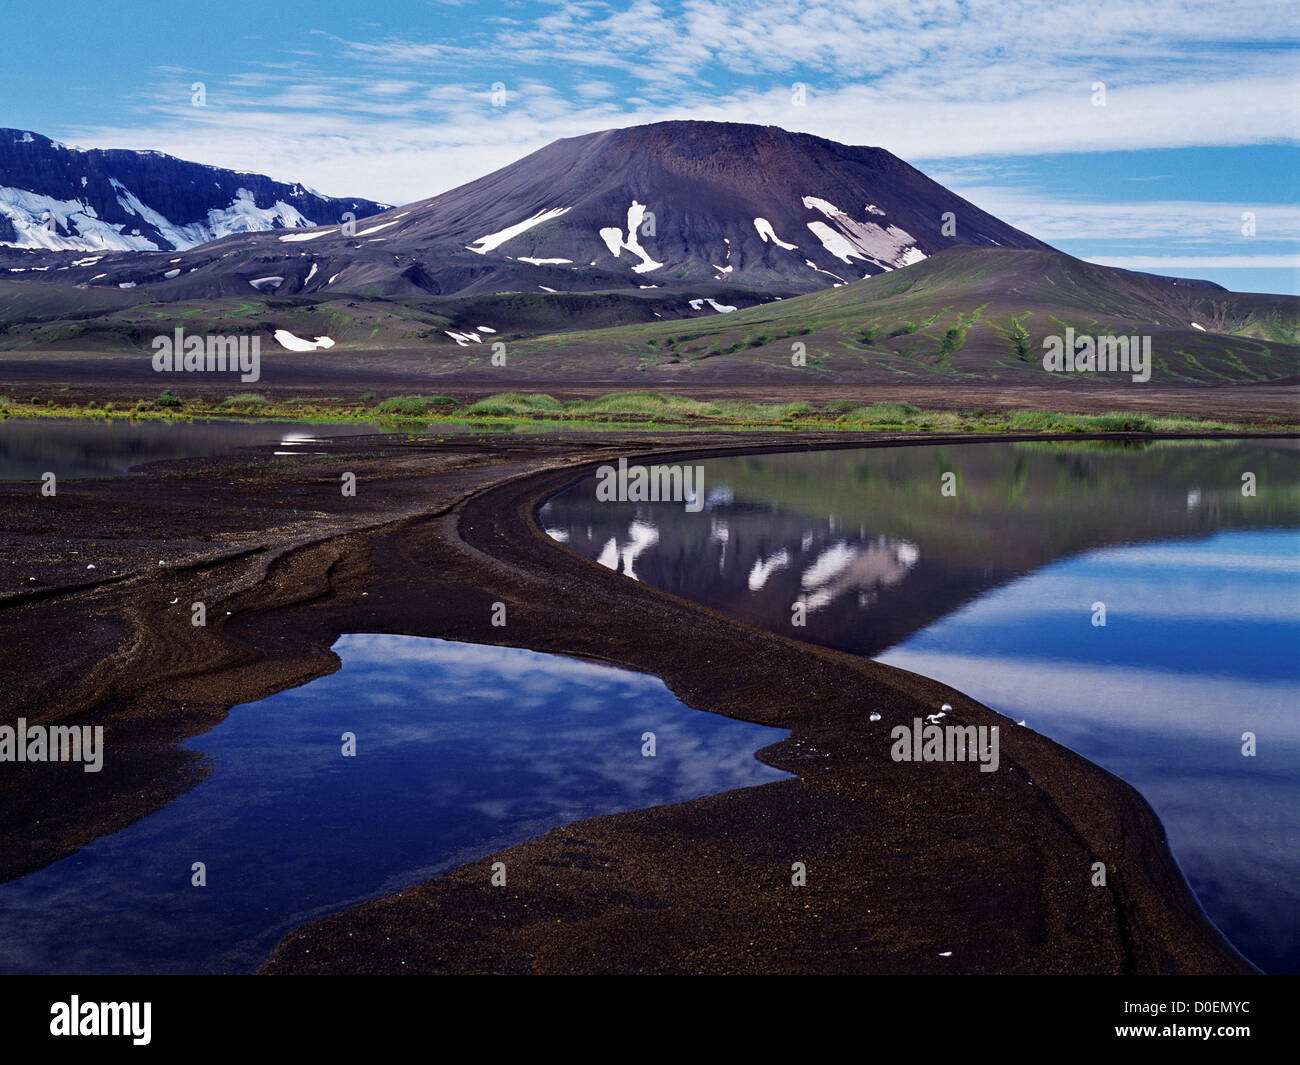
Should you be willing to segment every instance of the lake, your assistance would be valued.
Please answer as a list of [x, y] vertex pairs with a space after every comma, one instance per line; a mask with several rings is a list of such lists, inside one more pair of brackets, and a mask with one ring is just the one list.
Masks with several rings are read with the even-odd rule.
[[119, 476], [138, 465], [158, 460], [215, 456], [237, 447], [277, 444], [283, 454], [309, 451], [313, 442], [325, 437], [379, 433], [386, 431], [380, 425], [353, 422], [323, 423], [205, 419], [168, 421], [160, 419], [9, 419], [0, 420], [0, 480], [38, 480], [45, 471], [57, 470], [61, 479]]
[[[233, 710], [225, 722], [185, 744], [204, 753], [213, 769], [202, 783], [161, 810], [37, 872], [0, 886], [0, 973], [222, 973], [250, 971], [262, 963], [285, 932], [313, 918], [400, 890], [560, 825], [602, 814], [676, 802], [787, 777], [755, 759], [754, 753], [789, 733], [689, 709], [655, 677], [562, 656], [408, 636], [351, 633], [333, 645], [343, 664], [336, 673]], [[207, 886], [193, 886], [193, 863], [203, 862]], [[646, 732], [654, 733], [654, 756], [643, 754]], [[345, 732], [354, 735], [355, 754], [345, 756]]]
[[[201, 419], [168, 421], [163, 419], [0, 418], [0, 481], [38, 480], [45, 471], [56, 470], [61, 480], [118, 476], [138, 466], [158, 460], [217, 456], [239, 447], [276, 445], [278, 454], [305, 454], [321, 439], [387, 433], [449, 435], [549, 434], [590, 432], [594, 426], [578, 422], [540, 421], [300, 422], [273, 420]], [[654, 424], [619, 425], [619, 432], [659, 432], [664, 427]]]
[[[1068, 746], [1136, 786], [1160, 816], [1179, 864], [1208, 915], [1241, 952], [1268, 972], [1300, 972], [1300, 461], [1296, 441], [1074, 442], [908, 446], [703, 459], [705, 506], [693, 514], [680, 503], [600, 502], [591, 478], [552, 498], [540, 512], [547, 533], [588, 557], [637, 579], [783, 634], [871, 657], [939, 679]], [[798, 603], [807, 624], [794, 624]]]

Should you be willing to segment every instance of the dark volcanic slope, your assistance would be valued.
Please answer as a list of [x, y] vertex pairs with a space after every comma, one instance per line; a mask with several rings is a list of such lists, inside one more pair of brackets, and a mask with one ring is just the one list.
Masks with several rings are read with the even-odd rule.
[[[251, 281], [277, 276], [276, 295], [311, 292], [401, 296], [466, 292], [670, 288], [699, 285], [737, 290], [787, 295], [825, 288], [917, 262], [956, 243], [1037, 249], [1047, 246], [973, 206], [882, 149], [850, 146], [773, 127], [703, 122], [670, 122], [562, 139], [478, 181], [367, 220], [350, 234], [334, 228], [311, 234], [267, 234], [233, 237], [182, 256], [180, 276], [168, 281], [156, 263], [136, 256], [107, 262], [70, 280], [157, 285], [156, 298], [176, 299], [248, 294]], [[956, 229], [945, 235], [945, 215]]]
[[[170, 251], [188, 248], [237, 233], [338, 223], [348, 211], [363, 219], [387, 206], [365, 199], [339, 199], [323, 196], [300, 184], [283, 183], [259, 174], [239, 172], [187, 161], [154, 151], [76, 149], [28, 131], [0, 128], [0, 243], [20, 248], [71, 251]], [[21, 266], [21, 257], [6, 256], [8, 263]]]
[[[807, 289], [829, 287], [837, 277], [845, 281], [895, 268], [958, 242], [1040, 248], [1043, 244], [979, 210], [882, 149], [850, 146], [773, 127], [703, 122], [669, 122], [560, 140], [487, 177], [386, 216], [381, 222], [406, 214], [386, 241], [392, 247], [472, 248], [489, 277], [533, 277], [516, 266], [520, 258], [563, 259], [608, 273], [623, 284], [723, 280], [756, 285], [794, 280]], [[943, 212], [957, 216], [957, 237], [941, 235]], [[500, 235], [527, 222], [531, 227], [498, 244]]]

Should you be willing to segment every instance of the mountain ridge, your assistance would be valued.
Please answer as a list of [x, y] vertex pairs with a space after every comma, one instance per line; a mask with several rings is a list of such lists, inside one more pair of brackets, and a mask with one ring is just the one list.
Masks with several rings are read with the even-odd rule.
[[[138, 353], [175, 323], [198, 335], [261, 335], [264, 354], [273, 360], [281, 330], [300, 338], [329, 337], [330, 351], [291, 355], [280, 372], [316, 374], [356, 360], [373, 370], [382, 359], [417, 367], [422, 388], [485, 373], [505, 387], [553, 387], [614, 379], [665, 390], [736, 381], [787, 389], [809, 383], [942, 381], [962, 390], [977, 380], [1058, 387], [1130, 383], [1124, 374], [1052, 374], [1043, 364], [1045, 341], [1072, 328], [1077, 336], [1150, 336], [1152, 379], [1178, 384], [1279, 383], [1296, 380], [1300, 369], [1300, 298], [1228, 292], [1216, 286], [1097, 266], [1057, 251], [956, 246], [916, 264], [839, 287], [782, 299], [753, 300], [741, 309], [664, 290], [617, 293], [479, 293], [399, 299], [302, 292], [281, 297], [269, 292], [164, 304], [141, 292], [0, 278], [0, 351]], [[499, 341], [508, 347], [508, 371], [488, 364]]]
[[640, 290], [713, 284], [725, 290], [769, 298], [828, 288], [913, 263], [955, 244], [1035, 248], [1050, 246], [986, 213], [881, 148], [846, 145], [773, 126], [702, 122], [668, 122], [601, 131], [553, 142], [507, 166], [444, 193], [382, 212], [359, 227], [318, 227], [308, 232], [239, 234], [185, 252], [176, 275], [148, 257], [120, 257], [73, 281], [156, 286], [160, 299], [232, 296], [259, 279], [274, 277], [279, 294], [327, 291], [386, 297], [487, 292]]
[[0, 244], [23, 249], [84, 252], [109, 251], [160, 252], [186, 250], [235, 233], [277, 228], [295, 228], [338, 223], [349, 212], [362, 219], [388, 207], [368, 199], [327, 197], [300, 183], [281, 182], [254, 172], [228, 170], [148, 150], [74, 148], [32, 131], [0, 128]]

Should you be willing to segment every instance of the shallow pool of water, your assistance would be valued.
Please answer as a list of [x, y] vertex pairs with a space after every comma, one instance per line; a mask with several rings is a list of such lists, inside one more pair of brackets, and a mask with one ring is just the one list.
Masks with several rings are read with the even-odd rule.
[[[186, 744], [211, 760], [212, 772], [198, 787], [151, 816], [49, 867], [0, 887], [0, 971], [11, 973], [241, 972], [259, 966], [286, 931], [314, 917], [401, 889], [559, 825], [601, 814], [676, 802], [786, 777], [753, 756], [788, 733], [689, 709], [655, 677], [559, 656], [405, 636], [356, 634], [342, 636], [333, 647], [343, 662], [338, 672], [253, 704], [236, 707], [225, 722]], [[206, 887], [192, 886], [196, 861], [205, 865]], [[355, 736], [355, 756], [344, 756], [345, 732]], [[654, 733], [655, 756], [643, 755], [646, 732]]]

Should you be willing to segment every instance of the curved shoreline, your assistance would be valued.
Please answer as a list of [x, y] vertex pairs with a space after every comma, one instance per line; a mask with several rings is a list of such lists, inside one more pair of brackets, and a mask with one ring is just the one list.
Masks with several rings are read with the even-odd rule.
[[[983, 441], [964, 436], [783, 439], [664, 433], [656, 438], [423, 441], [405, 447], [354, 438], [290, 472], [258, 468], [235, 498], [243, 509], [286, 507], [266, 488], [328, 483], [338, 454], [376, 479], [369, 515], [313, 518], [294, 536], [258, 523], [237, 557], [194, 559], [167, 575], [166, 593], [221, 582], [233, 618], [217, 620], [199, 648], [180, 622], [155, 608], [164, 578], [140, 566], [113, 587], [50, 589], [39, 601], [8, 601], [0, 623], [28, 624], [15, 654], [39, 644], [76, 616], [89, 646], [65, 667], [59, 721], [92, 711], [111, 714], [127, 764], [81, 795], [42, 789], [33, 801], [54, 827], [45, 842], [21, 835], [21, 808], [0, 831], [30, 848], [6, 874], [45, 863], [162, 805], [198, 782], [202, 773], [174, 745], [222, 720], [227, 708], [336, 669], [328, 644], [342, 631], [390, 631], [583, 655], [658, 675], [690, 706], [792, 730], [790, 738], [761, 752], [763, 761], [798, 775], [793, 780], [569, 825], [424, 884], [301, 927], [282, 941], [264, 971], [1253, 972], [1204, 917], [1167, 850], [1159, 822], [1134, 789], [1042, 736], [1009, 729], [996, 782], [954, 772], [971, 766], [901, 766], [887, 758], [888, 726], [950, 701], [954, 720], [988, 724], [1006, 720], [935, 681], [765, 632], [609, 572], [549, 539], [533, 517], [544, 496], [618, 453], [647, 457]], [[229, 480], [234, 459], [168, 465], [207, 484]], [[68, 492], [117, 513], [122, 500], [82, 483]], [[1104, 890], [1088, 886], [1088, 868], [1099, 855], [1115, 872]], [[512, 869], [509, 889], [489, 888], [486, 870], [500, 859]], [[138, 503], [161, 490], [146, 476], [118, 494]], [[40, 701], [30, 682], [15, 686], [17, 712]], [[490, 605], [509, 602], [509, 628], [490, 627]], [[808, 887], [788, 885], [793, 861], [807, 863]], [[112, 646], [105, 665], [92, 669], [97, 649]], [[127, 629], [107, 631], [125, 612]], [[867, 704], [883, 721], [865, 723]], [[193, 521], [194, 503], [177, 511]]]
[[[504, 891], [488, 887], [488, 871], [494, 861], [546, 872], [551, 879], [576, 845], [591, 848], [594, 836], [605, 836], [605, 856], [628, 863], [643, 855], [644, 829], [683, 818], [692, 807], [702, 813], [710, 831], [747, 819], [727, 806], [750, 807], [746, 793], [779, 789], [785, 781], [681, 804], [607, 816], [565, 826], [537, 839], [486, 857], [441, 878], [298, 929], [283, 940], [263, 972], [378, 971], [700, 971], [711, 966], [685, 965], [670, 957], [616, 960], [604, 949], [597, 964], [590, 953], [574, 956], [571, 932], [562, 944], [534, 911], [564, 912], [603, 890], [591, 877], [567, 877], [560, 893], [552, 883]], [[1254, 971], [1209, 923], [1168, 850], [1158, 819], [1135, 789], [1044, 737], [1029, 732], [1049, 750], [1066, 754], [1105, 779], [1091, 784], [1098, 795], [1053, 797], [1041, 781], [1063, 772], [1077, 789], [1080, 766], [1052, 767], [1036, 749], [1016, 768], [1033, 772], [1047, 805], [1081, 847], [1093, 841], [1073, 820], [1081, 807], [1095, 812], [1098, 799], [1119, 809], [1104, 833], [1142, 873], [1127, 884], [1139, 901], [1114, 893], [1114, 935], [1123, 945], [1123, 960], [1114, 968], [1103, 964], [1097, 971], [1190, 971], [1247, 971]], [[546, 535], [536, 517], [545, 500], [591, 474], [596, 462], [575, 470], [541, 473], [487, 491], [456, 508], [461, 517], [457, 530], [466, 544], [492, 558], [508, 557], [514, 570], [523, 554], [534, 564], [545, 551], [562, 551], [593, 580], [597, 573], [645, 592], [645, 587], [601, 568]], [[738, 705], [712, 669], [706, 677], [688, 664], [678, 668], [612, 637], [606, 628], [600, 655], [584, 647], [582, 655], [657, 674], [688, 705], [749, 721], [792, 729], [791, 738], [757, 752], [760, 760], [806, 779], [791, 749], [808, 743], [824, 744], [823, 755], [833, 760], [849, 752], [827, 735], [820, 715], [792, 714], [769, 692], [755, 704]], [[845, 658], [865, 664], [859, 672], [894, 692], [876, 689], [874, 706], [882, 709], [896, 692], [913, 697], [916, 712], [933, 711], [942, 699], [954, 705], [953, 719], [960, 722], [1008, 721], [935, 680], [771, 634], [653, 588], [649, 593], [694, 613], [777, 642], [784, 652], [790, 645], [843, 668]], [[474, 936], [400, 938], [399, 930], [425, 926], [440, 917], [459, 919], [470, 897], [483, 917], [497, 918], [506, 926]], [[1194, 948], [1186, 954], [1156, 926], [1163, 920], [1201, 926], [1215, 946], [1204, 954]], [[846, 966], [846, 971], [954, 971], [965, 966], [913, 964], [897, 968], [891, 963]], [[662, 892], [682, 871], [671, 866], [640, 871], [643, 891], [646, 877]], [[816, 966], [780, 965], [725, 965], [712, 971], [820, 971]], [[814, 449], [822, 443], [793, 449], [779, 446], [709, 450], [711, 455]], [[1054, 966], [981, 965], [966, 971], [1054, 971]], [[658, 461], [700, 452], [658, 450], [638, 457]], [[642, 908], [618, 906], [620, 919], [648, 919]], [[559, 967], [540, 960], [555, 951], [565, 952], [567, 962]], [[720, 888], [725, 905], [737, 905], [743, 893]], [[584, 937], [604, 922], [604, 915], [581, 922]], [[666, 932], [662, 915], [650, 916], [661, 943]], [[701, 654], [698, 627], [692, 635], [692, 657]], [[619, 894], [631, 886], [613, 873], [617, 881]], [[687, 916], [672, 906], [674, 924]], [[696, 904], [713, 901], [706, 890]], [[836, 900], [851, 907], [852, 895]], [[860, 940], [851, 944], [854, 951], [868, 944]], [[903, 441], [881, 442], [876, 446], [895, 446]], [[887, 735], [888, 719], [878, 729]]]
[[[986, 439], [968, 437], [940, 439], [919, 441], [899, 440], [837, 444], [833, 442], [787, 448], [764, 447], [711, 450], [703, 454], [692, 452], [657, 453], [641, 457], [641, 461], [662, 461], [670, 457], [688, 465], [696, 460], [715, 459], [758, 454], [803, 454], [837, 450], [860, 450], [901, 447], [969, 445], [1024, 442], [1026, 438], [1017, 434], [1002, 434]], [[1135, 438], [1129, 434], [1090, 434], [1086, 439], [1112, 439], [1121, 442], [1144, 442], [1148, 440], [1189, 442], [1193, 441], [1253, 443], [1256, 437], [1222, 432], [1206, 432], [1191, 434], [1155, 434]], [[1196, 894], [1177, 854], [1173, 852], [1161, 821], [1162, 841], [1188, 892], [1202, 916], [1231, 947], [1234, 952], [1254, 971], [1261, 971], [1232, 942], [1222, 931]], [[585, 481], [590, 480], [594, 471], [590, 471], [539, 500], [530, 516], [540, 532], [550, 538], [541, 519], [541, 513], [550, 502], [576, 488]], [[940, 677], [908, 670], [896, 664], [879, 662], [874, 655], [845, 648], [849, 653], [859, 654], [895, 671], [917, 678], [924, 683], [946, 685]], [[1300, 437], [1292, 432], [1260, 434], [1263, 439], [1300, 441]], [[550, 539], [555, 546], [595, 564], [591, 556], [578, 554], [564, 540]], [[667, 595], [698, 605], [704, 605], [702, 600], [676, 595], [652, 583], [645, 585]], [[820, 643], [815, 640], [799, 638], [798, 642], [835, 650], [834, 643]], [[1052, 556], [1052, 564], [1077, 557], [1075, 551]], [[1148, 801], [1141, 787], [1119, 777], [1142, 796], [1144, 801]], [[1087, 755], [1070, 747], [1065, 748], [1095, 764]], [[1032, 442], [1044, 442], [1041, 434], [1027, 438]], [[728, 617], [741, 622], [739, 615], [728, 613]], [[1136, 542], [1163, 542], [1139, 538]], [[1071, 440], [1057, 438], [1059, 443], [1068, 444]], [[763, 627], [765, 631], [780, 632], [780, 630]], [[1160, 817], [1153, 810], [1152, 814], [1159, 823]], [[1064, 742], [1054, 740], [1064, 747]], [[756, 757], [761, 757], [761, 752], [756, 752]]]

